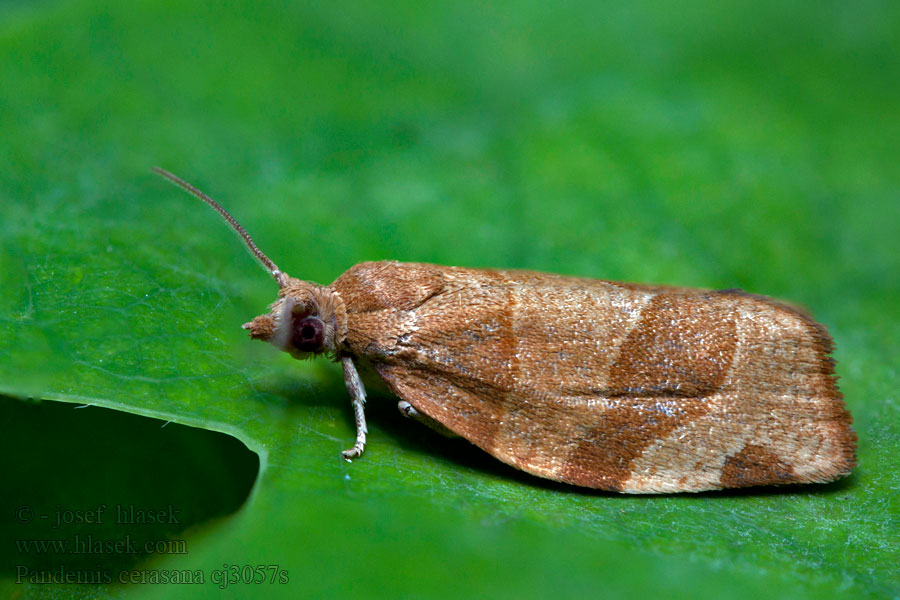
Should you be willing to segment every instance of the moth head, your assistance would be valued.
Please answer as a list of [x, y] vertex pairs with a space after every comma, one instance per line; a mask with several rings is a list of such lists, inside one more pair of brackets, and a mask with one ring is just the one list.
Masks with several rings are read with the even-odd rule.
[[344, 304], [339, 295], [328, 287], [290, 277], [279, 269], [255, 244], [247, 232], [221, 205], [193, 186], [168, 171], [155, 167], [153, 171], [203, 201], [217, 211], [220, 215], [242, 239], [249, 250], [274, 278], [279, 286], [278, 299], [270, 306], [270, 312], [257, 317], [242, 327], [250, 332], [251, 338], [267, 341], [297, 358], [306, 358], [320, 354], [336, 356], [347, 333], [347, 319]]
[[270, 306], [270, 311], [243, 325], [252, 338], [270, 342], [276, 347], [299, 359], [307, 358], [321, 354], [337, 356], [341, 342], [346, 336], [346, 314], [343, 303], [339, 295], [327, 287], [285, 276], [285, 281], [279, 292], [279, 298]]

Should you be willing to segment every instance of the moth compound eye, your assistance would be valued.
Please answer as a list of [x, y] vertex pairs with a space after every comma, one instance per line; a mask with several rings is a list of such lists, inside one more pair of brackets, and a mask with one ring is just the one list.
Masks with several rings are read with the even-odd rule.
[[294, 327], [293, 344], [300, 352], [314, 352], [320, 349], [322, 345], [324, 337], [324, 326], [321, 320], [317, 317], [306, 317], [301, 319], [295, 320]]

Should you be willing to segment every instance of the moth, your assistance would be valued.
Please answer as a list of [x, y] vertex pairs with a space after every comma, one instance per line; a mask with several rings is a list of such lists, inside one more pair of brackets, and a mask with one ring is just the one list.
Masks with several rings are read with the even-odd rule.
[[261, 252], [244, 229], [222, 206], [188, 183], [161, 168], [153, 171], [212, 206], [237, 233], [278, 284], [278, 295], [268, 312], [243, 325], [252, 339], [265, 341], [299, 359], [323, 355], [340, 362], [356, 421], [356, 442], [341, 454], [348, 460], [361, 456], [366, 445], [365, 390], [357, 367], [365, 363], [399, 399], [399, 411], [439, 431], [462, 437], [503, 462], [534, 475], [579, 486], [628, 493], [670, 493], [777, 484], [827, 482], [849, 474], [856, 463], [856, 437], [834, 376], [833, 343], [825, 328], [792, 306], [737, 290], [712, 290], [624, 283], [517, 270], [488, 270], [391, 261], [365, 262], [352, 267], [327, 286], [290, 277]]

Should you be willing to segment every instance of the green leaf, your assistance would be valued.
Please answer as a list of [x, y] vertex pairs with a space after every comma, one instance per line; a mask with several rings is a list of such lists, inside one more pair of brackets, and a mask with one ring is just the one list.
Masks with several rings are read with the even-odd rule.
[[[183, 508], [179, 527], [79, 523], [57, 536], [182, 538], [188, 551], [43, 558], [3, 539], [1, 586], [24, 597], [218, 596], [226, 586], [238, 597], [561, 596], [894, 597], [900, 595], [897, 542], [900, 538], [898, 364], [900, 274], [900, 76], [896, 54], [898, 18], [890, 3], [841, 4], [760, 2], [705, 5], [564, 3], [329, 4], [233, 2], [189, 5], [159, 0], [113, 3], [82, 0], [0, 7], [0, 394], [7, 454], [2, 529], [17, 540], [57, 535], [13, 515], [24, 504], [45, 512], [89, 509], [92, 503]], [[326, 284], [355, 262], [388, 258], [460, 265], [534, 269], [610, 279], [745, 289], [801, 303], [832, 330], [839, 375], [860, 438], [859, 467], [848, 480], [824, 486], [656, 497], [599, 494], [541, 481], [505, 467], [461, 441], [443, 440], [398, 415], [393, 398], [374, 396], [369, 403], [370, 442], [364, 458], [347, 465], [338, 453], [353, 442], [354, 426], [339, 367], [328, 362], [298, 362], [247, 339], [239, 327], [273, 301], [276, 287], [211, 211], [148, 172], [153, 164], [175, 171], [223, 203], [284, 271]], [[131, 584], [16, 583], [18, 564], [125, 572]], [[112, 417], [96, 406], [234, 436], [259, 457], [259, 476], [246, 502], [233, 513], [255, 475], [255, 461], [217, 436]], [[257, 584], [213, 582], [219, 569], [241, 577], [243, 567], [272, 567], [276, 579]], [[152, 584], [154, 576], [198, 569], [203, 585]], [[67, 403], [52, 409], [21, 404], [28, 397]]]

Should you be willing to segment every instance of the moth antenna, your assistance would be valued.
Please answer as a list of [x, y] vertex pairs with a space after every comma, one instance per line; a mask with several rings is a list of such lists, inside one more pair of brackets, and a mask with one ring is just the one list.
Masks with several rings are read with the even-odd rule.
[[206, 203], [216, 211], [232, 228], [243, 240], [251, 252], [257, 259], [272, 275], [280, 287], [284, 287], [286, 280], [286, 275], [258, 248], [244, 228], [217, 202], [195, 187], [173, 174], [159, 167], [153, 167], [152, 171]]

